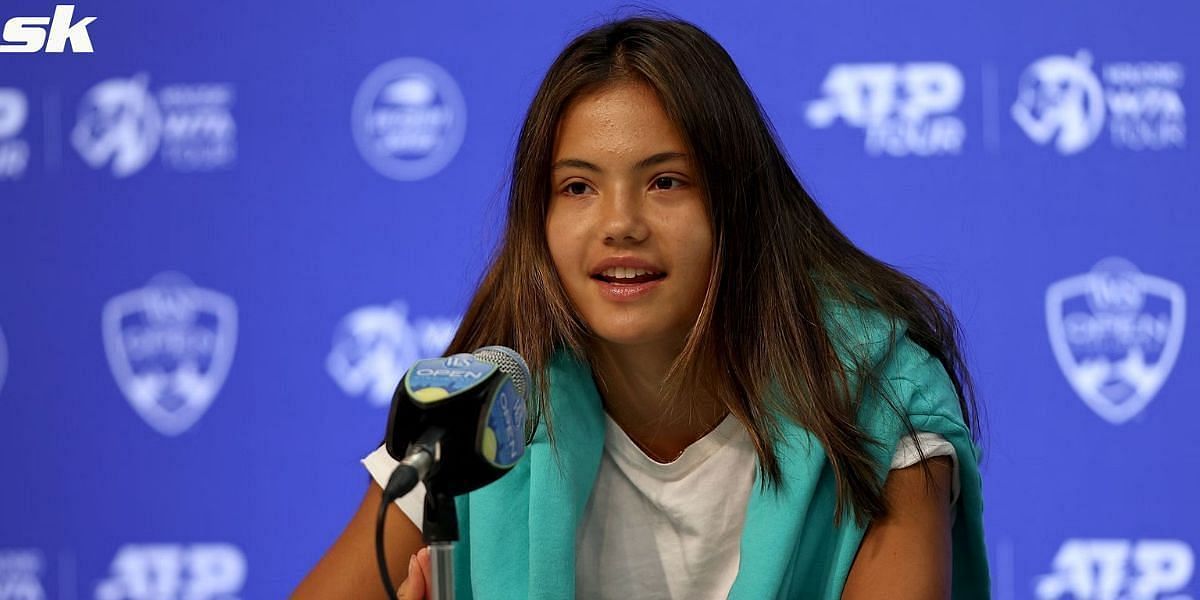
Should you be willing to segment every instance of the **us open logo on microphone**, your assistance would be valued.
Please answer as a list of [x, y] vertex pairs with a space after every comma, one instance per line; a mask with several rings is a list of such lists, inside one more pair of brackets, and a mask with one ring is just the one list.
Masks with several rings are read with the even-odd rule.
[[145, 287], [121, 294], [110, 300], [103, 309], [102, 328], [106, 354], [116, 382], [136, 412], [153, 428], [164, 435], [173, 436], [185, 432], [206, 412], [224, 383], [233, 359], [237, 333], [237, 308], [232, 298], [216, 291], [198, 287], [185, 277], [174, 272], [155, 276]]
[[1067, 278], [1048, 286], [1045, 306], [1049, 339], [1058, 364], [1071, 385], [1088, 406], [1110, 423], [1121, 424], [1136, 416], [1146, 407], [1166, 381], [1178, 356], [1184, 333], [1186, 303], [1183, 287], [1166, 279], [1141, 273], [1130, 261], [1120, 258], [1108, 258], [1101, 261], [1088, 273]]

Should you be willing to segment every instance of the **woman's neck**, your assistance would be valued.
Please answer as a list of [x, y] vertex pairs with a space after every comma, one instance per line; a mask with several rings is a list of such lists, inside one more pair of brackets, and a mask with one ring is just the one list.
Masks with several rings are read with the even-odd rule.
[[660, 462], [672, 462], [689, 446], [716, 427], [728, 412], [707, 389], [685, 389], [677, 406], [669, 406], [661, 391], [666, 375], [679, 352], [679, 348], [650, 345], [629, 346], [600, 343], [592, 352], [594, 370], [598, 376], [599, 386], [606, 412], [646, 454]]

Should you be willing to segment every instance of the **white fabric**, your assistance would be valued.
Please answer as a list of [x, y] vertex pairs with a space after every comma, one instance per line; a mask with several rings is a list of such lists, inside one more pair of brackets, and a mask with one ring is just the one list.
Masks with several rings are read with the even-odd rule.
[[576, 590], [578, 598], [614, 599], [725, 598], [737, 574], [741, 531], [754, 478], [757, 455], [744, 426], [729, 415], [715, 429], [691, 445], [675, 461], [662, 465], [647, 456], [611, 418], [606, 418], [605, 450], [595, 485], [577, 537]]
[[[594, 486], [576, 537], [576, 589], [578, 598], [615, 599], [725, 598], [737, 574], [741, 532], [754, 478], [757, 457], [747, 432], [736, 419], [728, 415], [716, 428], [692, 444], [674, 461], [664, 464], [650, 458], [606, 415], [605, 449]], [[917, 442], [927, 457], [950, 456], [954, 462], [953, 501], [959, 496], [959, 480], [955, 447], [937, 434], [918, 431], [917, 440], [902, 436], [890, 465], [893, 470], [918, 463]], [[382, 488], [397, 463], [381, 446], [361, 461]], [[421, 484], [395, 504], [419, 529], [422, 525], [425, 488]]]
[[[385, 488], [389, 478], [399, 462], [392, 457], [386, 450], [386, 445], [382, 445], [360, 461], [366, 468], [374, 480], [381, 488]], [[426, 488], [422, 482], [418, 482], [412, 491], [394, 502], [399, 508], [419, 530], [423, 528], [424, 501], [426, 493]]]

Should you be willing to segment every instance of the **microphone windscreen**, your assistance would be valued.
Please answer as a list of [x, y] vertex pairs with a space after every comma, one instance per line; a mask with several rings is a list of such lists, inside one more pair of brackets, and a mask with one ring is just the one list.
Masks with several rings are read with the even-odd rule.
[[523, 358], [516, 351], [504, 346], [495, 345], [480, 348], [472, 353], [476, 358], [496, 365], [501, 372], [507, 375], [512, 379], [515, 390], [525, 402], [529, 400], [528, 394], [531, 378], [529, 367]]

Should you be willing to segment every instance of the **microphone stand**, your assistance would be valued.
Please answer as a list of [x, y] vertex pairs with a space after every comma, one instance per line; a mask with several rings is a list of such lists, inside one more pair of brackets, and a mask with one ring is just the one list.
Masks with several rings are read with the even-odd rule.
[[455, 593], [453, 558], [454, 543], [459, 539], [458, 524], [454, 497], [428, 487], [424, 507], [423, 536], [430, 549], [432, 575], [431, 600], [455, 600]]

